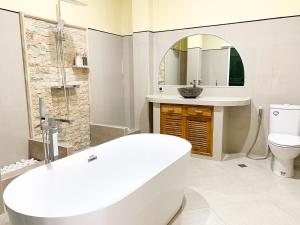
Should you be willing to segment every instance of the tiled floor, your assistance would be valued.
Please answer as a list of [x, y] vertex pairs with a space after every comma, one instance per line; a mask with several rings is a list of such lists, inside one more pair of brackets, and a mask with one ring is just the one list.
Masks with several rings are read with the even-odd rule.
[[[185, 193], [186, 199], [186, 203], [183, 210], [170, 225], [300, 225], [300, 167], [296, 172], [296, 179], [291, 179], [281, 178], [273, 174], [269, 168], [270, 160], [255, 161], [245, 158], [240, 158], [232, 159], [220, 162], [195, 158], [191, 158]], [[6, 216], [0, 216], [0, 225], [8, 225]], [[237, 164], [245, 164], [249, 167], [240, 168]]]
[[[183, 211], [172, 225], [300, 225], [300, 168], [297, 168], [295, 179], [281, 178], [273, 174], [269, 168], [270, 160], [256, 161], [245, 158], [239, 158], [228, 160], [221, 162], [192, 158], [190, 164], [186, 189], [186, 205]], [[237, 164], [245, 164], [249, 167], [241, 168]]]

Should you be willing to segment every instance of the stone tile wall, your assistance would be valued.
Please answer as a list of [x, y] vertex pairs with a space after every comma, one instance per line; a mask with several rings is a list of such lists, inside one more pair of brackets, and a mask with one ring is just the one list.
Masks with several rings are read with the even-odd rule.
[[70, 99], [70, 114], [68, 114], [64, 91], [51, 88], [51, 87], [62, 85], [62, 76], [59, 71], [57, 60], [57, 41], [56, 24], [34, 18], [24, 17], [25, 43], [25, 50], [27, 57], [27, 83], [30, 112], [30, 125], [32, 129], [31, 138], [40, 138], [41, 136], [39, 125], [39, 97], [44, 97], [47, 115], [56, 118], [68, 118], [74, 121], [70, 124], [60, 124], [59, 140], [71, 144], [75, 150], [82, 149], [90, 145], [90, 111], [89, 88], [89, 69], [83, 69], [73, 68], [74, 60], [76, 52], [87, 53], [87, 30], [76, 28], [66, 26], [63, 31], [64, 35], [64, 49], [66, 74], [67, 84], [75, 84], [81, 86], [78, 88], [70, 89], [69, 93]]

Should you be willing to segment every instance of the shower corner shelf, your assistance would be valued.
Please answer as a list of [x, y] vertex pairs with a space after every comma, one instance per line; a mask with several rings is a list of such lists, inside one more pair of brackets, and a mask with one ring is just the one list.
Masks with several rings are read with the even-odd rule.
[[[66, 85], [65, 87], [66, 89], [70, 89], [79, 88], [80, 86], [81, 85], [74, 84], [72, 85]], [[59, 90], [63, 90], [64, 88], [64, 86], [62, 85], [58, 85], [60, 86], [52, 86], [51, 89]]]
[[88, 69], [91, 67], [87, 66], [81, 66], [73, 65], [72, 68], [75, 69]]

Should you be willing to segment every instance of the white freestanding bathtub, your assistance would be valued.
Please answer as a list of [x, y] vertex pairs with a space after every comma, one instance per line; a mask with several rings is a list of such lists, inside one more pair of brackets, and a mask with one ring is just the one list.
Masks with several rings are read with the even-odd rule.
[[148, 225], [166, 225], [180, 208], [183, 198], [184, 179], [191, 146], [189, 142], [177, 137], [157, 134], [137, 134], [123, 137], [57, 161], [53, 163], [34, 169], [15, 179], [4, 191], [4, 200], [9, 216], [12, 225]]

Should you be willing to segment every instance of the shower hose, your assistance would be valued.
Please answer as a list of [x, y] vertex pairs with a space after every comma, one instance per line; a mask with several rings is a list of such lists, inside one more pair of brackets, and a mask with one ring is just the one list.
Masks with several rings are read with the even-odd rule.
[[254, 160], [263, 160], [268, 158], [269, 152], [269, 146], [268, 149], [267, 154], [265, 156], [261, 157], [257, 157], [257, 158], [250, 155], [257, 141], [261, 126], [262, 122], [263, 115], [263, 111], [262, 107], [259, 107], [258, 116], [258, 124], [255, 136], [255, 138], [246, 154], [246, 157], [251, 159]]

